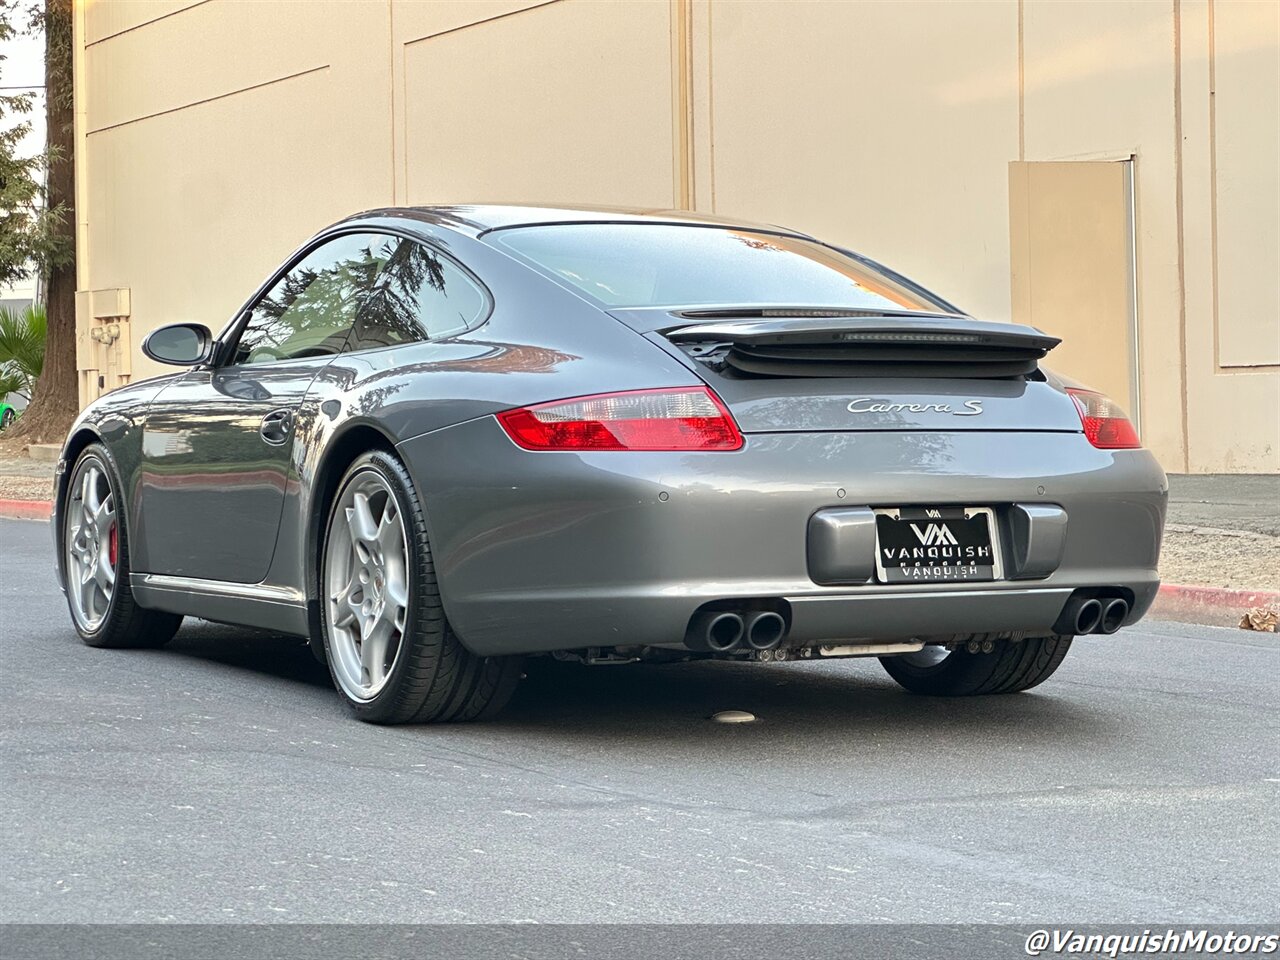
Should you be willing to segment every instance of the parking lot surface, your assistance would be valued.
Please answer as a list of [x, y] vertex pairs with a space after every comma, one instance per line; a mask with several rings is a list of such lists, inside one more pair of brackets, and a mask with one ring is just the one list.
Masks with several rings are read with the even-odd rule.
[[[1280, 708], [1275, 697], [1280, 641], [1271, 635], [1150, 621], [1114, 636], [1081, 639], [1055, 677], [1034, 692], [1010, 697], [938, 700], [904, 694], [872, 660], [809, 664], [582, 667], [535, 661], [512, 707], [497, 722], [467, 726], [376, 728], [349, 719], [321, 668], [298, 640], [190, 621], [160, 652], [86, 649], [76, 638], [52, 575], [48, 525], [0, 520], [0, 658], [5, 684], [0, 731], [0, 918], [7, 921], [694, 922], [1236, 922], [1280, 919]], [[755, 723], [722, 725], [706, 718], [730, 708], [753, 712]]]

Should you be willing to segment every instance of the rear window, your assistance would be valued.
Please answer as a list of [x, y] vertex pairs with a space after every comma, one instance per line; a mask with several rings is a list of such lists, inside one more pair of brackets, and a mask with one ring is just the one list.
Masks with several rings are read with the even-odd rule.
[[607, 307], [665, 307], [707, 305], [739, 306], [757, 304], [936, 311], [955, 309], [901, 279], [823, 245], [798, 238], [738, 229], [641, 223], [619, 224], [594, 223], [534, 226], [493, 231], [490, 238], [536, 268]]

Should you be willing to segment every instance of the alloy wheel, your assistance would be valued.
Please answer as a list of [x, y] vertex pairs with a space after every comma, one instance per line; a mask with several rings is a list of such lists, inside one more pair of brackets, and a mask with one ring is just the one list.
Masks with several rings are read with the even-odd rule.
[[119, 560], [119, 537], [116, 513], [116, 503], [109, 479], [102, 464], [95, 459], [89, 458], [82, 461], [72, 479], [66, 504], [65, 539], [67, 586], [72, 612], [80, 628], [91, 633], [100, 627], [109, 609], [115, 592]]
[[409, 587], [407, 537], [397, 501], [386, 479], [376, 470], [366, 469], [354, 475], [342, 490], [331, 516], [322, 574], [327, 609], [326, 626], [334, 674], [346, 694], [356, 702], [374, 699], [387, 683], [401, 652], [408, 613]]

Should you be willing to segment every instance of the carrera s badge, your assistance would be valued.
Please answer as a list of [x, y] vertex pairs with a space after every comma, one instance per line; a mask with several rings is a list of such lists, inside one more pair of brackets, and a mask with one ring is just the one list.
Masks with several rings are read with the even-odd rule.
[[857, 398], [847, 405], [848, 412], [856, 414], [873, 413], [926, 413], [931, 412], [961, 416], [975, 416], [983, 413], [982, 400], [964, 400], [962, 409], [955, 409], [948, 403], [899, 403], [883, 401], [872, 398]]

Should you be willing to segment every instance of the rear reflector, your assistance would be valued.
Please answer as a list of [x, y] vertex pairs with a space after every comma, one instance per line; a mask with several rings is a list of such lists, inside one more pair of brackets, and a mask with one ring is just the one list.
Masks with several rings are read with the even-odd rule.
[[1095, 391], [1073, 388], [1066, 388], [1077, 408], [1086, 437], [1094, 447], [1102, 449], [1126, 449], [1139, 447], [1140, 443], [1136, 429], [1123, 410], [1108, 397]]
[[571, 450], [728, 451], [740, 449], [744, 442], [736, 424], [719, 399], [706, 386], [634, 391], [570, 399], [502, 412], [496, 417], [510, 438], [519, 446], [528, 450]]

